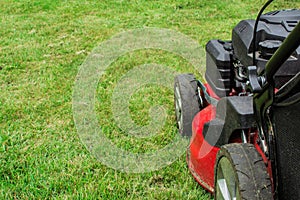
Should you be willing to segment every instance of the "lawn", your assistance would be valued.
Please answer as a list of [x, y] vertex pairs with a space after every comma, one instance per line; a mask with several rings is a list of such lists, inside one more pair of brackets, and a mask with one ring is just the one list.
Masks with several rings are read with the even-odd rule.
[[[217, 38], [229, 40], [231, 36], [231, 29], [242, 19], [254, 18], [265, 1], [249, 0], [191, 0], [187, 1], [179, 0], [154, 1], [138, 0], [99, 1], [19, 0], [0, 0], [0, 158], [0, 199], [208, 199], [213, 198], [195, 182], [186, 166], [184, 152], [166, 165], [152, 171], [142, 171], [138, 173], [115, 169], [102, 162], [81, 139], [74, 120], [73, 99], [75, 85], [80, 76], [77, 75], [88, 57], [98, 46], [120, 34], [132, 30], [149, 27], [181, 33], [198, 43], [202, 49], [208, 40]], [[115, 106], [123, 106], [122, 102], [114, 104], [114, 91], [119, 87], [136, 83], [126, 81], [126, 77], [133, 73], [136, 67], [152, 63], [168, 67], [176, 73], [193, 72], [198, 78], [202, 78], [204, 68], [195, 68], [185, 59], [173, 53], [158, 49], [142, 49], [122, 54], [108, 66], [99, 78], [95, 92], [96, 101], [94, 107], [98, 124], [103, 135], [107, 138], [119, 149], [138, 154], [158, 151], [173, 141], [177, 135], [173, 107], [173, 91], [166, 87], [149, 83], [140, 86], [128, 99], [129, 114], [133, 124], [141, 126], [151, 127], [151, 116], [156, 114], [150, 108], [158, 105], [164, 108], [166, 115], [165, 122], [157, 133], [149, 137], [135, 137], [127, 133], [126, 128], [120, 126], [114, 114]], [[300, 2], [278, 0], [267, 10], [295, 7], [300, 9]], [[136, 76], [135, 80], [143, 80], [148, 77]], [[118, 93], [118, 97], [122, 97], [122, 93]], [[127, 120], [120, 122], [127, 124]]]

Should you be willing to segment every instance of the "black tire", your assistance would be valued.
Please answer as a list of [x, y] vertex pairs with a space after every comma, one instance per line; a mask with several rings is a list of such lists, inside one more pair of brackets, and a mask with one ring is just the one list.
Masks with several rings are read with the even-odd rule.
[[175, 77], [174, 86], [174, 100], [177, 125], [179, 132], [182, 136], [191, 137], [192, 133], [192, 122], [194, 117], [200, 110], [199, 98], [198, 91], [198, 87], [196, 78], [191, 74], [182, 74]]
[[[215, 200], [226, 199], [234, 199], [234, 196], [237, 200], [242, 199], [254, 199], [258, 200], [263, 199], [273, 199], [272, 192], [271, 182], [264, 163], [261, 157], [252, 144], [243, 143], [243, 144], [234, 143], [222, 146], [220, 150], [217, 155], [215, 169]], [[225, 195], [229, 192], [229, 196]]]

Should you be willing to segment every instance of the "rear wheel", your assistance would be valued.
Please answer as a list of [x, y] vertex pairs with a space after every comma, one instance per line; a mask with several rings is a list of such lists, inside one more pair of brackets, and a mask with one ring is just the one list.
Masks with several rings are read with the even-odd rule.
[[177, 126], [179, 130], [179, 133], [183, 136], [191, 137], [192, 133], [192, 122], [194, 117], [200, 110], [200, 99], [198, 93], [198, 86], [196, 78], [191, 74], [181, 74], [175, 77], [174, 90], [174, 95], [175, 109], [177, 122]]
[[252, 144], [245, 143], [241, 144], [234, 143], [234, 144], [223, 145], [218, 153], [215, 168], [215, 199], [218, 200], [222, 199], [227, 200], [252, 199], [271, 199], [274, 197], [272, 195], [270, 178], [268, 174], [264, 163], [261, 157]]

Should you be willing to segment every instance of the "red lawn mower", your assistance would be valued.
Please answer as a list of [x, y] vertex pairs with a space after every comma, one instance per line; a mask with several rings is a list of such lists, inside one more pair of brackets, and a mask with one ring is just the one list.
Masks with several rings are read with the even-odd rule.
[[266, 5], [262, 8], [256, 20], [243, 20], [232, 30], [232, 41], [210, 40], [206, 46], [206, 63], [205, 84], [196, 79], [192, 74], [182, 74], [175, 77], [174, 89], [176, 118], [179, 132], [182, 136], [190, 138], [190, 144], [187, 151], [187, 163], [192, 174], [199, 184], [214, 195], [216, 200], [223, 199], [227, 200], [236, 199], [300, 199], [300, 43], [300, 10], [279, 10], [262, 14], [264, 10], [272, 1], [268, 1]]

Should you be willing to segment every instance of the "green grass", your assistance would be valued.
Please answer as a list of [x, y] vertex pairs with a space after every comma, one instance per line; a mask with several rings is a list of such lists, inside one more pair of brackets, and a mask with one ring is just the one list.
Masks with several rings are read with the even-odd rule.
[[[231, 30], [241, 19], [254, 18], [264, 1], [250, 0], [221, 0], [185, 1], [181, 0], [151, 1], [140, 0], [132, 1], [104, 1], [12, 0], [0, 0], [0, 159], [0, 199], [148, 199], [207, 199], [212, 198], [194, 180], [186, 167], [184, 155], [170, 165], [158, 171], [138, 174], [129, 174], [113, 170], [98, 162], [81, 143], [73, 120], [72, 105], [72, 95], [75, 78], [79, 68], [89, 53], [102, 42], [109, 39], [116, 34], [131, 29], [147, 27], [167, 28], [181, 32], [197, 41], [203, 47], [210, 38], [230, 39]], [[149, 120], [148, 109], [156, 103], [164, 105], [168, 114], [165, 126], [157, 136], [143, 140], [126, 136], [113, 121], [110, 102], [113, 90], [120, 78], [135, 66], [153, 62], [169, 66], [178, 72], [193, 72], [200, 76], [185, 60], [173, 54], [156, 50], [141, 50], [124, 55], [111, 65], [100, 79], [98, 87], [96, 108], [98, 119], [103, 131], [118, 147], [134, 152], [154, 151], [169, 143], [176, 133], [173, 112], [173, 96], [172, 91], [159, 87], [149, 85], [133, 95], [130, 101], [130, 112], [134, 122], [146, 126]], [[300, 7], [300, 2], [278, 0], [268, 10], [276, 8]]]

